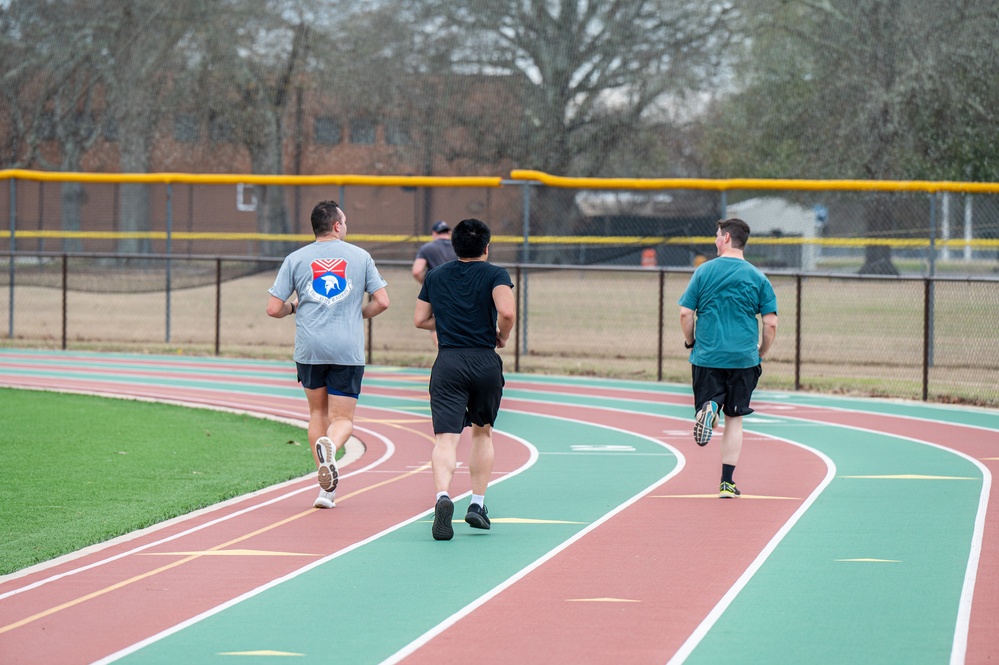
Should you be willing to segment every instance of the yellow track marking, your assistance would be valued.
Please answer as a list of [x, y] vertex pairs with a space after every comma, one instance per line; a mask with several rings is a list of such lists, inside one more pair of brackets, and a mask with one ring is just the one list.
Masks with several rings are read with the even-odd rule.
[[301, 653], [287, 652], [268, 650], [259, 650], [255, 651], [233, 652], [221, 652], [216, 655], [223, 656], [252, 656], [289, 657], [304, 657], [306, 654]]
[[642, 601], [632, 599], [628, 599], [605, 597], [600, 598], [589, 598], [567, 599], [567, 602], [595, 602], [618, 603], [637, 603]]
[[[711, 494], [691, 494], [669, 495], [652, 495], [648, 498], [694, 498], [696, 499], [719, 498], [716, 492]], [[783, 500], [801, 501], [801, 499], [796, 497], [773, 496], [763, 495], [753, 495], [743, 494], [736, 498], [741, 499]]]
[[882, 563], [900, 563], [900, 560], [879, 559], [873, 558], [856, 558], [852, 559], [836, 559], [833, 561], [840, 562], [859, 562]]
[[315, 557], [320, 555], [308, 553], [280, 552], [276, 551], [266, 551], [246, 549], [235, 549], [233, 550], [213, 550], [181, 552], [147, 552], [138, 554], [141, 556], [280, 556], [293, 556]]
[[911, 480], [977, 480], [979, 479], [968, 477], [939, 476], [912, 474], [896, 474], [894, 475], [868, 475], [846, 476], [841, 476], [841, 478], [858, 479], [888, 479]]

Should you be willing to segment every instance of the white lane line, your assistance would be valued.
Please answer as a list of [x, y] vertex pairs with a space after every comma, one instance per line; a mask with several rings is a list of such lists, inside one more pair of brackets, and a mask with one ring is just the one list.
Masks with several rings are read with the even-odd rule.
[[677, 457], [677, 464], [672, 471], [598, 519], [569, 538], [486, 593], [471, 602], [384, 660], [381, 665], [398, 663], [486, 603], [573, 544], [624, 510], [679, 473], [685, 467], [685, 458], [679, 451], [668, 444], [648, 436], [614, 427], [582, 420], [513, 409], [503, 409], [509, 413], [519, 413], [601, 428], [645, 439], [670, 450]]

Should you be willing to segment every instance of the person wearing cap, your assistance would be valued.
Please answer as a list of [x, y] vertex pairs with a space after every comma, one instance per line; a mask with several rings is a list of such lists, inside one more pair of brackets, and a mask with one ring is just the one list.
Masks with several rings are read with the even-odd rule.
[[428, 272], [439, 265], [457, 259], [451, 244], [451, 230], [446, 221], [438, 220], [432, 227], [432, 240], [420, 247], [412, 266], [412, 272], [414, 279], [422, 285]]
[[[418, 283], [423, 284], [427, 274], [437, 266], [458, 259], [451, 243], [451, 230], [447, 222], [438, 219], [431, 228], [433, 240], [423, 245], [418, 251], [412, 267], [412, 273], [414, 278]], [[431, 337], [435, 348], [437, 348], [438, 340], [436, 330], [431, 330]]]

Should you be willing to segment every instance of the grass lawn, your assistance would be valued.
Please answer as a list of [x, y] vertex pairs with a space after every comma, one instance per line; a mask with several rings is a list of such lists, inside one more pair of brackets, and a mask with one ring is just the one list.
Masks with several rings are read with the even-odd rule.
[[239, 495], [315, 471], [305, 429], [265, 419], [222, 412], [137, 401], [35, 391], [0, 389], [0, 462], [5, 476], [0, 484], [0, 574], [5, 574]]

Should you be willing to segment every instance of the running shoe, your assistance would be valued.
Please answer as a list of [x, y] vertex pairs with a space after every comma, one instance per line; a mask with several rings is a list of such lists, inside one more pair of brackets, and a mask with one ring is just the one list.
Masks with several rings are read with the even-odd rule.
[[741, 496], [741, 493], [734, 483], [724, 482], [724, 481], [720, 483], [719, 498], [735, 498]]
[[487, 510], [484, 505], [480, 506], [476, 504], [470, 504], [465, 517], [465, 522], [474, 528], [487, 530], [491, 528], [491, 523], [487, 515]]
[[314, 503], [315, 508], [326, 509], [335, 508], [335, 492], [329, 492], [321, 490]]
[[327, 437], [320, 437], [315, 444], [317, 458], [319, 462], [318, 475], [318, 483], [323, 490], [330, 493], [334, 492], [338, 484], [338, 470], [335, 459], [336, 450], [331, 440]]
[[695, 417], [695, 424], [693, 430], [694, 441], [700, 446], [704, 446], [710, 441], [713, 429], [718, 425], [718, 404], [713, 401], [707, 401], [700, 407]]
[[442, 496], [437, 501], [435, 506], [434, 517], [432, 528], [432, 535], [435, 540], [448, 540], [452, 539], [454, 534], [452, 521], [454, 506], [452, 500], [447, 496]]

